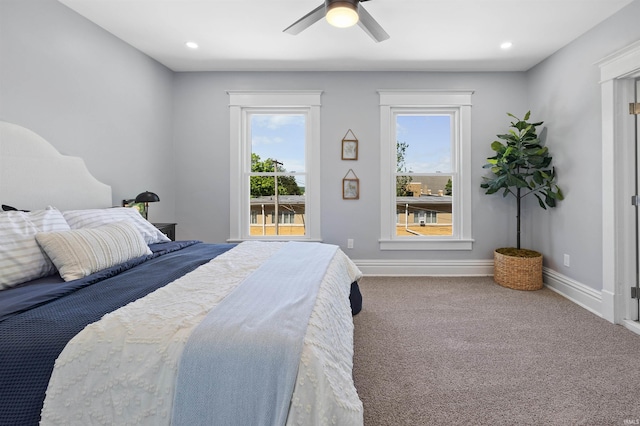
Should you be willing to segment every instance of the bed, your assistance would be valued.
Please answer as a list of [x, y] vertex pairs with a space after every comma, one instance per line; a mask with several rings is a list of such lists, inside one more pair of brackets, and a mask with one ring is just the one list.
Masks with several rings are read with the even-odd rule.
[[0, 213], [0, 425], [8, 424], [126, 424], [173, 425], [213, 424], [362, 425], [364, 411], [353, 383], [353, 320], [362, 305], [357, 285], [361, 272], [337, 246], [316, 243], [247, 241], [239, 244], [209, 244], [198, 241], [170, 241], [133, 209], [113, 207], [110, 187], [95, 180], [81, 159], [63, 156], [35, 132], [10, 123], [0, 122], [0, 201], [7, 210]]

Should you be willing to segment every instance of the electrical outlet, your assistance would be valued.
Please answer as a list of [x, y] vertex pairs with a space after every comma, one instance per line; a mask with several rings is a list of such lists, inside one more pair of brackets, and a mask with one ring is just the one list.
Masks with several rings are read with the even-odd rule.
[[568, 254], [564, 254], [564, 266], [569, 267], [570, 267], [570, 256]]
[[352, 239], [348, 239], [347, 242], [347, 248], [352, 249], [353, 249], [354, 245], [354, 240]]

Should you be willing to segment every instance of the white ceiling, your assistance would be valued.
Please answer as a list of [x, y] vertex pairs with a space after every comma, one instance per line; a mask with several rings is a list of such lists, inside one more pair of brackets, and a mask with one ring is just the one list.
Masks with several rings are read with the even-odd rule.
[[[324, 0], [58, 0], [131, 45], [175, 71], [244, 70], [386, 70], [402, 71], [435, 70], [452, 71], [526, 71], [634, 0], [371, 0], [362, 5], [390, 35], [389, 40], [376, 44], [359, 26], [343, 29], [333, 28], [323, 19], [296, 36], [281, 31], [319, 5]], [[196, 50], [185, 48], [185, 41], [196, 41], [200, 47]], [[513, 48], [502, 51], [500, 43], [511, 40]]]

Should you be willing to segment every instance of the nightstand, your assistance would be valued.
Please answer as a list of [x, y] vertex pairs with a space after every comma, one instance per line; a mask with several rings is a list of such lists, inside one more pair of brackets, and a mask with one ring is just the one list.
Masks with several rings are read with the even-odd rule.
[[153, 225], [170, 239], [170, 240], [175, 241], [175, 229], [176, 223], [153, 223]]

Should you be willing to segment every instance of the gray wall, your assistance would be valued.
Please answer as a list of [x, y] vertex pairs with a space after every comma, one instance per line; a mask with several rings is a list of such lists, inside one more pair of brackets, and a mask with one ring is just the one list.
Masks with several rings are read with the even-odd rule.
[[[114, 204], [147, 189], [157, 192], [163, 201], [151, 206], [150, 220], [179, 222], [178, 238], [199, 238], [211, 242], [225, 241], [229, 234], [229, 127], [227, 90], [256, 89], [323, 89], [322, 125], [322, 225], [324, 241], [345, 246], [347, 237], [355, 239], [355, 248], [346, 252], [355, 259], [489, 259], [495, 247], [515, 244], [515, 210], [511, 199], [484, 195], [479, 186], [490, 143], [508, 124], [507, 111], [522, 115], [530, 108], [536, 119], [544, 120], [549, 130], [548, 140], [567, 199], [557, 209], [546, 212], [536, 207], [525, 211], [523, 245], [544, 252], [547, 266], [597, 290], [601, 289], [601, 242], [602, 222], [600, 201], [601, 183], [600, 146], [600, 99], [596, 61], [640, 37], [640, 0], [635, 2], [527, 73], [432, 73], [370, 72], [174, 73], [53, 0], [0, 0], [0, 118], [35, 130], [65, 154], [83, 157], [94, 176], [114, 187]], [[473, 235], [476, 241], [473, 251], [379, 251], [379, 118], [377, 89], [474, 89], [472, 116], [472, 181]], [[341, 178], [352, 167], [361, 180], [361, 198], [357, 201], [342, 201], [340, 189]], [[340, 160], [340, 141], [349, 127], [360, 139], [359, 161], [347, 163]], [[562, 255], [571, 254], [571, 268], [562, 267]]]
[[[227, 90], [268, 89], [319, 89], [323, 90], [321, 114], [322, 235], [325, 242], [341, 245], [353, 259], [490, 259], [494, 248], [515, 243], [515, 220], [511, 205], [499, 196], [485, 196], [479, 187], [486, 157], [491, 155], [490, 144], [508, 122], [506, 111], [527, 112], [525, 73], [446, 73], [354, 72], [240, 73], [212, 72], [208, 73], [179, 73], [175, 79], [174, 136], [178, 169], [176, 211], [182, 238], [202, 238], [207, 241], [225, 241], [229, 236], [229, 122]], [[472, 113], [472, 183], [473, 233], [476, 240], [473, 251], [380, 251], [378, 247], [380, 212], [379, 184], [380, 180], [379, 89], [474, 89]], [[341, 181], [351, 167], [360, 179], [361, 193], [358, 201], [342, 201]], [[359, 139], [359, 157], [357, 162], [342, 162], [340, 155], [341, 140], [350, 128]], [[355, 240], [355, 249], [346, 249], [347, 237]]]
[[[548, 145], [554, 157], [554, 163], [558, 169], [560, 186], [564, 190], [566, 198], [557, 209], [547, 212], [534, 206], [527, 213], [525, 228], [525, 240], [529, 242], [531, 247], [545, 253], [547, 266], [575, 280], [598, 290], [602, 290], [602, 226], [603, 220], [601, 200], [603, 192], [611, 189], [602, 187], [601, 142], [602, 127], [601, 120], [600, 72], [596, 62], [640, 38], [640, 1], [636, 0], [618, 13], [576, 40], [528, 72], [527, 77], [529, 103], [537, 118], [545, 121], [548, 131]], [[570, 268], [563, 265], [563, 254], [570, 254]], [[536, 204], [534, 200], [528, 200], [528, 204]]]
[[112, 186], [114, 206], [124, 198], [131, 198], [148, 189], [159, 194], [162, 201], [150, 207], [150, 219], [158, 222], [175, 218], [175, 174], [172, 159], [172, 72], [166, 68], [54, 0], [0, 0], [0, 120], [12, 122], [31, 129], [51, 142], [62, 154], [83, 157], [90, 171], [99, 179]]

